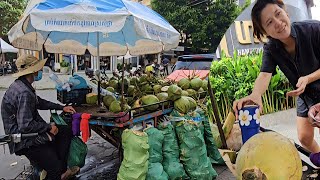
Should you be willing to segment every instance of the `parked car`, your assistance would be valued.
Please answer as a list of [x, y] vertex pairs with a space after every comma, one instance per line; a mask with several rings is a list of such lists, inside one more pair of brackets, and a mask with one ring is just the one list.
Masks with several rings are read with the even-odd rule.
[[217, 59], [215, 55], [216, 54], [196, 54], [194, 55], [187, 55], [179, 56], [176, 63], [172, 67], [172, 72], [176, 70], [210, 70], [210, 68], [212, 61]]

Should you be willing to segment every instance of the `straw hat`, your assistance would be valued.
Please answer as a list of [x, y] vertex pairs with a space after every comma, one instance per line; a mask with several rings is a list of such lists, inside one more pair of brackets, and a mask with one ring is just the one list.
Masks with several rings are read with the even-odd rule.
[[34, 73], [42, 69], [46, 61], [46, 59], [44, 60], [40, 60], [35, 57], [31, 55], [21, 55], [16, 61], [15, 63], [17, 67], [18, 70], [19, 71], [11, 76], [15, 77], [19, 77], [25, 75]]

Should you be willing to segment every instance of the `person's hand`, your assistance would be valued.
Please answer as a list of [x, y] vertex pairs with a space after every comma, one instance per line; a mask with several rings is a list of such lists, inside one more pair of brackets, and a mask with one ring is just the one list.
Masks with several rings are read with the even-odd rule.
[[262, 113], [263, 108], [261, 96], [253, 94], [250, 94], [250, 95], [238, 100], [234, 101], [233, 104], [233, 109], [235, 113], [236, 119], [237, 121], [238, 117], [238, 110], [239, 110], [245, 105], [253, 104], [257, 104], [259, 107], [260, 113]]
[[298, 88], [289, 92], [287, 92], [287, 96], [298, 96], [304, 92], [307, 84], [308, 84], [309, 80], [310, 79], [306, 76], [301, 77], [299, 78], [297, 83], [296, 86]]
[[309, 121], [312, 125], [312, 126], [316, 127], [320, 127], [320, 103], [314, 105], [309, 109], [308, 113]]
[[51, 124], [51, 128], [50, 133], [54, 135], [56, 135], [58, 133], [58, 129], [57, 126], [56, 126], [53, 124]]
[[63, 109], [63, 111], [69, 113], [74, 114], [76, 112], [75, 109], [71, 106], [65, 106]]

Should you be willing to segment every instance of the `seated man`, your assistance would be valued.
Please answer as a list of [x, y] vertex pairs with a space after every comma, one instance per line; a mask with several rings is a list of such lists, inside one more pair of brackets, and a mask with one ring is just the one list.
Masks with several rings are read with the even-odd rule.
[[34, 88], [32, 87], [32, 83], [41, 79], [42, 77], [42, 69], [46, 61], [44, 60], [39, 60], [33, 56], [29, 55], [21, 55], [16, 61], [18, 72], [12, 75], [17, 78], [10, 86], [3, 96], [1, 107], [1, 112], [4, 128], [6, 134], [15, 134], [19, 133], [23, 134], [32, 133], [39, 133], [38, 137], [22, 139], [20, 143], [9, 142], [10, 154], [24, 155], [33, 163], [47, 171], [48, 179], [53, 180], [64, 179], [72, 174], [70, 169], [67, 169], [67, 160], [72, 134], [71, 129], [66, 127], [57, 127], [56, 125], [46, 123], [39, 114], [37, 110], [47, 110], [51, 109], [62, 110], [73, 114], [76, 111], [70, 106], [62, 106], [40, 98], [36, 93]]

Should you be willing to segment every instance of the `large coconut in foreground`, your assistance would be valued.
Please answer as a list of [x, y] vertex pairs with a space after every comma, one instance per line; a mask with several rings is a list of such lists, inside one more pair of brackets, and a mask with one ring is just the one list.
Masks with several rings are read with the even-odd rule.
[[300, 180], [302, 176], [302, 165], [300, 157], [297, 150], [293, 144], [289, 139], [278, 133], [274, 132], [264, 132], [253, 136], [243, 145], [238, 154], [236, 161], [236, 167], [237, 179], [242, 180], [260, 179], [273, 180], [278, 180], [282, 179], [291, 180]]

